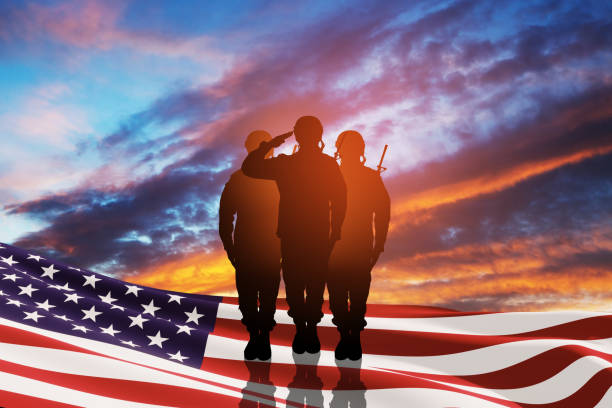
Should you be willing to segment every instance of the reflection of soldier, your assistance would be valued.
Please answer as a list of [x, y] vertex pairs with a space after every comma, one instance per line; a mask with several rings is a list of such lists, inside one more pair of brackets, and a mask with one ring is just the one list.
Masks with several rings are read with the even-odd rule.
[[[347, 186], [347, 212], [343, 227], [343, 238], [337, 242], [330, 257], [328, 279], [328, 288], [330, 299], [330, 307], [334, 316], [332, 321], [338, 327], [341, 337], [336, 349], [336, 358], [341, 360], [348, 357], [354, 360], [361, 358], [362, 352], [360, 341], [360, 331], [367, 325], [364, 318], [371, 277], [371, 271], [384, 247], [388, 229], [390, 214], [390, 200], [379, 173], [365, 166], [364, 149], [365, 145], [362, 137], [357, 131], [346, 131], [340, 134], [336, 143], [341, 160], [340, 168]], [[375, 231], [375, 238], [373, 234], [373, 222]], [[348, 302], [350, 298], [350, 311]]]
[[340, 377], [338, 382], [332, 393], [333, 396], [329, 406], [331, 408], [365, 408], [367, 404], [365, 396], [366, 390], [366, 385], [360, 380], [361, 360], [345, 362], [340, 363], [337, 359], [336, 363], [340, 373]]
[[339, 167], [332, 157], [323, 154], [320, 145], [323, 128], [319, 120], [311, 115], [299, 118], [295, 125], [294, 132], [300, 147], [298, 152], [292, 156], [283, 155], [269, 159], [264, 159], [267, 152], [273, 147], [280, 145], [289, 135], [280, 135], [249, 154], [243, 163], [242, 169], [246, 175], [253, 177], [275, 180], [279, 188], [280, 196], [278, 227], [278, 235], [281, 239], [282, 265], [289, 312], [296, 325], [296, 335], [293, 342], [293, 350], [299, 354], [304, 352], [315, 353], [320, 350], [320, 344], [315, 327], [324, 315], [321, 311], [329, 253], [334, 244], [340, 237], [340, 231], [346, 207], [346, 190]]
[[[253, 359], [257, 357], [263, 360], [269, 359], [271, 355], [269, 332], [275, 325], [274, 317], [280, 280], [280, 243], [276, 234], [279, 195], [276, 185], [269, 181], [253, 179], [245, 175], [239, 170], [232, 174], [221, 195], [219, 215], [219, 233], [229, 259], [236, 269], [236, 283], [239, 300], [239, 308], [243, 316], [242, 322], [250, 333], [250, 339], [244, 351], [245, 359]], [[255, 131], [248, 135], [245, 146], [249, 152], [257, 148], [261, 142], [272, 139], [266, 131]], [[235, 230], [233, 223], [235, 213], [237, 215]], [[271, 149], [268, 154], [273, 154]]]
[[288, 390], [287, 401], [299, 407], [324, 407], [324, 399], [322, 391], [323, 383], [317, 372], [318, 364], [320, 357], [320, 353], [309, 355], [301, 355], [294, 353], [292, 355], [296, 369], [295, 375], [291, 383], [288, 384]]
[[249, 373], [249, 379], [245, 388], [242, 389], [242, 400], [238, 403], [238, 408], [249, 408], [272, 407], [276, 407], [274, 395], [276, 388], [270, 380], [270, 371], [271, 365], [270, 361], [263, 362], [255, 361], [244, 361]]

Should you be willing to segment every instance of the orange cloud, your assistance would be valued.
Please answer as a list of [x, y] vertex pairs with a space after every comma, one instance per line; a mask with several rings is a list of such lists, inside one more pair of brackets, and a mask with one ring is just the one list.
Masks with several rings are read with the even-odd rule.
[[612, 251], [612, 238], [605, 228], [563, 236], [541, 236], [515, 239], [508, 242], [497, 242], [486, 245], [467, 245], [448, 250], [415, 255], [381, 265], [374, 270], [370, 300], [374, 302], [431, 305], [459, 305], [463, 302], [478, 302], [493, 305], [487, 309], [502, 310], [601, 309], [612, 302], [609, 284], [612, 272], [605, 262], [586, 264], [572, 261], [584, 254], [607, 253]]
[[222, 251], [212, 251], [192, 254], [177, 260], [172, 260], [149, 268], [135, 275], [128, 275], [121, 278], [127, 281], [142, 285], [176, 291], [191, 293], [202, 293], [214, 295], [235, 295], [235, 280], [233, 268]]
[[396, 199], [392, 209], [396, 224], [406, 219], [407, 212], [412, 218], [412, 213], [484, 194], [501, 191], [529, 178], [545, 173], [566, 165], [579, 162], [588, 158], [612, 152], [612, 146], [605, 146], [591, 149], [587, 149], [570, 154], [541, 161], [521, 163], [500, 173], [494, 174], [486, 174], [479, 177], [427, 190], [405, 197], [401, 197]]

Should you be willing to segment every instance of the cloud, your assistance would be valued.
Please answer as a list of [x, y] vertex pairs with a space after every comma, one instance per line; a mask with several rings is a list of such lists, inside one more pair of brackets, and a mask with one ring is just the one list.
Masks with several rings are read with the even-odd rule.
[[[385, 164], [390, 170], [384, 175], [393, 199], [393, 224], [386, 251], [374, 276], [372, 301], [432, 304], [462, 308], [519, 310], [564, 307], [590, 307], [609, 298], [598, 287], [609, 278], [605, 266], [610, 254], [609, 224], [595, 225], [609, 219], [609, 159], [612, 154], [612, 111], [609, 67], [612, 26], [595, 8], [577, 13], [575, 3], [492, 5], [486, 2], [467, 1], [440, 4], [364, 3], [360, 7], [334, 9], [319, 19], [289, 27], [281, 23], [283, 34], [257, 35], [250, 53], [237, 57], [218, 82], [201, 86], [175, 89], [124, 119], [117, 129], [86, 148], [97, 151], [107, 161], [75, 189], [11, 205], [8, 211], [45, 220], [50, 226], [20, 238], [15, 244], [36, 249], [53, 248], [72, 262], [130, 277], [134, 281], [178, 290], [229, 293], [233, 280], [216, 241], [216, 205], [221, 186], [243, 157], [243, 139], [252, 129], [263, 128], [273, 133], [285, 132], [302, 114], [315, 114], [323, 120], [327, 145], [333, 144], [334, 132], [348, 128], [360, 129], [368, 141], [367, 162], [386, 142], [391, 146]], [[32, 38], [43, 33], [74, 48], [106, 50], [115, 47], [172, 56], [216, 58], [208, 39], [184, 39], [160, 33], [143, 33], [117, 25], [123, 9], [118, 4], [89, 2], [75, 6], [34, 6], [30, 9], [39, 28], [28, 27]], [[570, 285], [572, 276], [581, 276], [581, 286]]]
[[180, 37], [161, 32], [128, 29], [121, 27], [120, 23], [126, 4], [119, 1], [107, 1], [88, 0], [84, 1], [70, 1], [52, 4], [31, 3], [21, 8], [14, 7], [6, 9], [10, 22], [0, 33], [1, 37], [7, 39], [17, 39], [33, 42], [52, 39], [62, 44], [86, 50], [96, 49], [102, 51], [106, 51], [116, 48], [124, 48], [143, 54], [149, 54], [169, 58], [184, 58], [203, 63], [231, 64], [232, 58], [231, 54], [222, 51], [215, 45], [210, 37], [204, 35], [187, 37]]

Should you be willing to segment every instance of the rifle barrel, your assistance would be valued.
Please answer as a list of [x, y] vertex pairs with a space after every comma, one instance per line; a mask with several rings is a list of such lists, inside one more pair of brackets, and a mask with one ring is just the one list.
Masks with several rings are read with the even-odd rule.
[[379, 173], [385, 170], [386, 170], [386, 168], [382, 166], [383, 161], [387, 150], [389, 145], [385, 144], [379, 163], [377, 167], [377, 169]]

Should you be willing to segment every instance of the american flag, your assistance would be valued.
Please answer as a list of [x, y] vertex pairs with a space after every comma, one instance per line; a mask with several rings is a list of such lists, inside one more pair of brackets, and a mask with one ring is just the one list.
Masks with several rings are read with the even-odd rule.
[[569, 408], [612, 407], [612, 314], [592, 312], [466, 313], [429, 307], [368, 305], [368, 325], [362, 336], [364, 355], [361, 361], [335, 361], [333, 351], [339, 338], [327, 309], [319, 330], [323, 350], [317, 354], [292, 354], [291, 345], [294, 329], [281, 300], [276, 317], [279, 323], [272, 333], [272, 361], [244, 361], [242, 355], [248, 334], [241, 324], [235, 298], [180, 293], [139, 286], [42, 257], [2, 243], [0, 253], [0, 407], [193, 407], [323, 406], [340, 407], [565, 407]]

